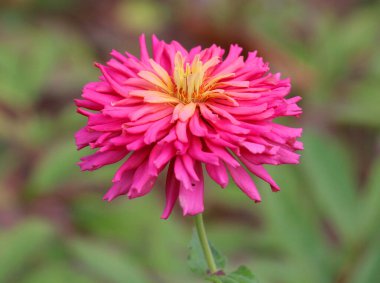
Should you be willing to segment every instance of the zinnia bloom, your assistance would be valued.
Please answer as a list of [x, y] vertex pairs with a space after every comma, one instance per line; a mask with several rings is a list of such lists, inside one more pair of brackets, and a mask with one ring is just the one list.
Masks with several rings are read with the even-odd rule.
[[291, 88], [290, 79], [281, 79], [279, 74], [271, 74], [267, 63], [254, 52], [249, 52], [246, 60], [241, 54], [242, 48], [232, 44], [228, 54], [223, 60], [224, 50], [216, 45], [203, 49], [198, 46], [188, 51], [175, 40], [168, 44], [152, 36], [152, 58], [147, 50], [144, 34], [140, 38], [140, 59], [128, 53], [111, 52], [112, 58], [106, 65], [96, 64], [102, 74], [97, 82], [88, 83], [83, 90], [82, 99], [76, 101], [79, 113], [88, 117], [88, 124], [75, 134], [78, 149], [88, 146], [98, 149], [96, 153], [82, 158], [79, 164], [82, 170], [95, 170], [103, 166], [121, 161], [121, 165], [114, 176], [112, 186], [103, 198], [109, 201], [124, 194], [130, 199], [143, 196], [151, 191], [160, 173], [168, 166], [166, 181], [166, 205], [161, 218], [168, 218], [178, 198], [184, 215], [194, 215], [204, 211], [204, 171], [224, 189], [228, 184], [230, 175], [239, 188], [256, 203], [261, 201], [260, 195], [248, 171], [269, 183], [274, 192], [280, 189], [262, 165], [297, 164], [300, 156], [294, 151], [302, 149], [302, 143], [295, 139], [301, 136], [302, 129], [283, 126], [272, 122], [276, 117], [289, 116], [298, 116], [302, 111], [296, 104], [301, 97], [286, 98]]

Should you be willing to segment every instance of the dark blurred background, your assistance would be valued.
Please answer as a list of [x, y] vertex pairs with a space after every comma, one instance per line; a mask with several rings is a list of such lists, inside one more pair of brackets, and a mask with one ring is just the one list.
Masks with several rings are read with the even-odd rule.
[[285, 124], [304, 127], [305, 150], [300, 165], [269, 168], [283, 191], [273, 194], [268, 187], [259, 182], [263, 203], [254, 204], [232, 185], [223, 191], [209, 182], [207, 191], [205, 219], [210, 238], [219, 249], [228, 256], [230, 270], [241, 264], [249, 266], [264, 283], [380, 283], [380, 138], [380, 1], [274, 0], [245, 1], [241, 0], [145, 1], [45, 0], [0, 0], [0, 282], [45, 283], [89, 282], [170, 283], [204, 282], [191, 274], [186, 265], [187, 246], [191, 236], [192, 218], [182, 218], [179, 208], [167, 222], [159, 218], [164, 202], [163, 179], [149, 196], [131, 201], [121, 197], [109, 204], [100, 199], [110, 185], [115, 166], [90, 173], [81, 173], [75, 162], [90, 151], [76, 152], [73, 133], [85, 124], [85, 119], [76, 114], [73, 99], [80, 96], [82, 86], [87, 82], [96, 80], [100, 73], [93, 66], [94, 61], [105, 63], [112, 49], [138, 54], [138, 35], [144, 33], [149, 37], [153, 33], [168, 41], [176, 39], [188, 47], [200, 44], [205, 47], [215, 43], [227, 48], [232, 43], [238, 43], [247, 51], [256, 50], [271, 64], [272, 70], [292, 78], [294, 95], [301, 95], [304, 114], [300, 120], [282, 120]]

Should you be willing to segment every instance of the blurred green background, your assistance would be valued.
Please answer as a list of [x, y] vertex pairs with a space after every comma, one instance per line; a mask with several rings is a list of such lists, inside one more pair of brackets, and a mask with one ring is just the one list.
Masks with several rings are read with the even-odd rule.
[[85, 119], [76, 114], [73, 99], [80, 96], [82, 86], [87, 82], [96, 80], [99, 74], [92, 62], [106, 62], [112, 49], [138, 54], [138, 35], [143, 32], [149, 36], [153, 33], [166, 40], [176, 39], [188, 47], [200, 44], [205, 47], [213, 43], [226, 47], [231, 43], [239, 43], [247, 51], [256, 49], [271, 65], [272, 69], [292, 78], [294, 95], [301, 95], [304, 114], [298, 121], [282, 121], [290, 125], [305, 127], [305, 147], [300, 165], [269, 168], [283, 191], [273, 194], [265, 184], [259, 183], [263, 199], [261, 204], [254, 204], [232, 185], [223, 191], [209, 182], [207, 191], [205, 219], [210, 239], [229, 259], [229, 270], [245, 263], [255, 272], [262, 283], [380, 283], [380, 1], [338, 0], [277, 0], [246, 1], [242, 0], [145, 1], [45, 0], [1, 0], [0, 5], [0, 282], [35, 283], [100, 282], [157, 283], [204, 282], [190, 272], [186, 264], [187, 246], [191, 237], [192, 219], [182, 217], [178, 207], [168, 222], [159, 218], [164, 203], [162, 178], [153, 193], [146, 197], [130, 201], [121, 197], [109, 204], [100, 199], [110, 185], [115, 165], [93, 173], [82, 173], [75, 164], [86, 152], [76, 152], [73, 136], [75, 131], [85, 124]]

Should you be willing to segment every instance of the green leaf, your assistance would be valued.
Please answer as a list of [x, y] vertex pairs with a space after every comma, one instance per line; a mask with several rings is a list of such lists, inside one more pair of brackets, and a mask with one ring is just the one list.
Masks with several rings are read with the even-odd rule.
[[[190, 253], [188, 257], [188, 264], [190, 268], [193, 272], [198, 274], [203, 275], [207, 274], [208, 268], [207, 263], [204, 256], [200, 241], [196, 230], [194, 228], [193, 232], [192, 237], [190, 244]], [[210, 247], [217, 267], [220, 271], [225, 268], [226, 262], [226, 258], [209, 242]]]
[[[279, 261], [282, 265], [297, 266], [293, 268], [287, 268], [285, 277], [293, 279], [289, 282], [306, 282], [311, 283], [328, 281], [327, 271], [329, 267], [329, 262], [333, 255], [330, 250], [325, 245], [319, 226], [319, 219], [315, 212], [315, 206], [312, 201], [304, 196], [309, 193], [304, 188], [308, 188], [302, 180], [300, 169], [301, 165], [298, 166], [280, 166], [268, 169], [271, 175], [281, 188], [281, 191], [274, 193], [269, 190], [267, 184], [263, 184], [264, 188], [260, 191], [264, 202], [256, 208], [257, 212], [263, 213], [263, 221], [266, 226], [266, 231], [254, 236], [256, 244], [261, 243], [265, 243], [264, 249], [269, 249], [286, 254], [287, 258], [286, 263]], [[271, 270], [267, 269], [263, 271], [257, 268], [255, 270], [262, 280], [266, 275], [270, 282], [275, 281], [278, 273], [274, 274]], [[274, 262], [279, 260], [273, 257]], [[257, 182], [259, 186], [262, 183]]]
[[[360, 58], [361, 52], [369, 52], [370, 48], [375, 44], [377, 31], [377, 19], [375, 15], [378, 12], [371, 9], [364, 9], [342, 21], [341, 19], [326, 17], [320, 20], [317, 33], [314, 39], [320, 43], [312, 45], [315, 49], [313, 53], [315, 62], [315, 67], [323, 69], [323, 72], [320, 72], [319, 84], [326, 84], [330, 87], [337, 83], [340, 79], [344, 79], [348, 72], [352, 71], [350, 65], [354, 62], [355, 58]], [[325, 94], [321, 92], [320, 97], [328, 98]]]
[[356, 236], [361, 237], [361, 240], [368, 239], [368, 237], [374, 237], [379, 230], [380, 214], [380, 208], [379, 204], [380, 194], [379, 186], [380, 182], [380, 158], [378, 158], [372, 167], [366, 188], [364, 197], [359, 200], [359, 207], [361, 208], [359, 212], [360, 220], [358, 222], [359, 228]]
[[63, 33], [52, 26], [43, 28], [33, 28], [29, 26], [22, 28], [10, 27], [8, 33], [2, 34], [0, 48], [0, 101], [9, 107], [19, 111], [30, 108], [39, 100], [42, 95], [56, 96], [60, 95], [67, 100], [67, 93], [71, 91], [78, 91], [78, 88], [95, 74], [95, 68], [87, 68], [93, 59], [92, 52], [90, 47], [84, 43], [82, 39], [73, 32], [67, 31]]
[[244, 266], [240, 266], [237, 270], [228, 275], [224, 276], [219, 276], [215, 275], [208, 278], [207, 279], [212, 282], [217, 283], [259, 283], [258, 279], [256, 277], [248, 268]]
[[69, 242], [69, 249], [76, 258], [83, 264], [87, 271], [95, 274], [107, 282], [118, 282], [122, 283], [127, 282], [146, 283], [150, 282], [143, 271], [138, 264], [137, 264], [128, 256], [127, 251], [122, 252], [120, 249], [115, 249], [114, 247], [103, 244], [105, 243], [88, 240], [75, 239]]
[[48, 148], [45, 155], [41, 157], [41, 158], [34, 168], [27, 188], [28, 193], [35, 195], [41, 194], [53, 191], [58, 188], [71, 181], [76, 176], [81, 177], [79, 168], [76, 164], [83, 153], [76, 150], [71, 138], [70, 139], [55, 145]]
[[332, 138], [326, 136], [308, 133], [303, 137], [305, 149], [302, 161], [302, 167], [305, 171], [305, 176], [310, 188], [310, 192], [314, 197], [321, 213], [336, 227], [338, 235], [345, 241], [356, 233], [355, 228], [352, 224], [357, 215], [355, 210], [356, 198], [356, 188], [353, 170], [354, 161], [350, 159], [350, 157], [343, 144]]
[[139, 33], [143, 32], [148, 33], [154, 32], [160, 30], [165, 24], [168, 18], [164, 4], [159, 4], [153, 1], [138, 1], [126, 2], [122, 1], [118, 6], [116, 14], [116, 19], [122, 28], [125, 28], [129, 30], [133, 30], [134, 32]]
[[339, 98], [339, 103], [335, 104], [336, 108], [335, 115], [335, 119], [339, 122], [345, 124], [369, 127], [380, 127], [380, 119], [378, 119], [378, 106], [380, 103], [380, 94], [378, 90], [378, 83], [380, 79], [380, 53], [377, 53], [372, 56], [368, 55], [368, 69], [364, 78], [358, 81], [354, 81], [353, 85], [348, 88], [348, 92], [345, 99]]
[[352, 87], [351, 93], [347, 97], [344, 101], [337, 106], [337, 110], [335, 115], [335, 119], [340, 123], [354, 125], [370, 127], [380, 127], [380, 120], [378, 117], [378, 113], [380, 102], [380, 97], [378, 89], [378, 79], [374, 80], [365, 80], [360, 84]]
[[13, 34], [5, 40], [6, 44], [0, 49], [0, 99], [5, 103], [18, 109], [21, 109], [26, 106], [33, 104], [40, 95], [40, 91], [46, 82], [46, 78], [52, 71], [59, 57], [58, 49], [53, 35], [36, 30], [30, 29], [28, 34], [24, 34], [23, 31], [14, 31], [16, 36]]
[[369, 245], [368, 249], [365, 253], [360, 259], [358, 266], [354, 272], [351, 279], [346, 282], [353, 283], [370, 283], [379, 282], [380, 274], [380, 268], [379, 270], [380, 262], [380, 252], [379, 254], [380, 246], [380, 240], [379, 242], [380, 237], [379, 232], [376, 236], [378, 241], [372, 241]]
[[[161, 213], [163, 200], [158, 201], [162, 196], [163, 189], [158, 186], [151, 193], [143, 198], [139, 198], [132, 202], [126, 201], [126, 199], [121, 197], [111, 203], [105, 202], [101, 200], [101, 195], [97, 193], [88, 193], [77, 196], [72, 204], [70, 208], [71, 214], [76, 227], [87, 234], [94, 235], [100, 238], [107, 239], [112, 242], [123, 243], [128, 252], [128, 256], [139, 262], [151, 270], [158, 270], [162, 281], [170, 283], [185, 282], [189, 277], [197, 275], [192, 274], [187, 265], [175, 255], [180, 255], [183, 251], [184, 239], [188, 238], [188, 230], [183, 227], [178, 214], [173, 214], [169, 220], [165, 221], [158, 217]], [[105, 191], [108, 185], [101, 186], [99, 190]], [[112, 173], [102, 179], [108, 180]], [[152, 231], [154, 231], [154, 237], [152, 237]]]
[[13, 282], [7, 280], [16, 276], [20, 276], [21, 271], [25, 270], [28, 265], [42, 254], [42, 252], [49, 248], [54, 238], [54, 231], [51, 226], [46, 223], [39, 220], [35, 220], [33, 219], [19, 225], [0, 235], [0, 282]]
[[99, 281], [94, 281], [94, 278], [91, 278], [88, 274], [84, 274], [81, 270], [77, 270], [71, 266], [67, 263], [51, 262], [44, 264], [38, 268], [33, 268], [33, 271], [27, 273], [24, 280], [21, 280], [20, 283], [65, 283], [69, 282], [82, 283], [93, 283]]

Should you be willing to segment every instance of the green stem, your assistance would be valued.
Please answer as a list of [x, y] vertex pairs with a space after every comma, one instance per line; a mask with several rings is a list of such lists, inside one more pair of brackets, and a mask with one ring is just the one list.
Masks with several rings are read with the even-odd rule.
[[218, 271], [213, 256], [207, 237], [204, 225], [203, 218], [202, 214], [199, 214], [195, 215], [195, 224], [198, 235], [203, 251], [205, 258], [209, 268], [210, 273], [213, 274], [217, 272]]

